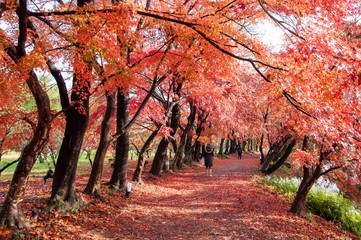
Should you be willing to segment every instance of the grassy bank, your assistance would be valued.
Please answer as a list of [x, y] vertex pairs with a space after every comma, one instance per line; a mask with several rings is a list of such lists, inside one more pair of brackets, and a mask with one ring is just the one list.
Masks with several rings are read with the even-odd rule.
[[[306, 206], [312, 213], [323, 217], [329, 220], [337, 222], [344, 229], [355, 233], [361, 236], [361, 211], [355, 208], [353, 204], [346, 198], [342, 195], [334, 192], [331, 192], [327, 189], [314, 186], [310, 191], [308, 195]], [[301, 180], [297, 178], [271, 177], [265, 177], [262, 179], [262, 183], [272, 187], [278, 192], [284, 194], [291, 202], [296, 194], [299, 185]]]

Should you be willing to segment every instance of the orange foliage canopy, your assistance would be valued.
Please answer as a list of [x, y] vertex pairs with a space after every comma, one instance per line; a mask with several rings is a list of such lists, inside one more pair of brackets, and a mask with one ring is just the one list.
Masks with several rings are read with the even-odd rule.
[[[28, 10], [36, 30], [27, 38], [29, 54], [23, 61], [15, 65], [4, 55], [4, 46], [0, 45], [2, 65], [7, 68], [0, 71], [1, 118], [9, 123], [5, 110], [10, 109], [13, 115], [21, 109], [18, 103], [23, 102], [27, 92], [22, 79], [25, 71], [34, 68], [48, 71], [44, 58], [53, 60], [64, 73], [68, 71], [82, 71], [82, 66], [74, 59], [80, 55], [84, 61], [93, 62], [92, 94], [100, 90], [112, 92], [118, 87], [138, 92], [142, 89], [148, 89], [153, 78], [166, 75], [167, 79], [162, 86], [174, 76], [184, 83], [183, 97], [196, 99], [198, 107], [209, 112], [209, 122], [206, 127], [211, 127], [211, 131], [222, 138], [232, 130], [240, 137], [246, 134], [259, 134], [266, 131], [279, 131], [280, 124], [299, 138], [308, 134], [326, 148], [333, 149], [336, 142], [339, 146], [333, 159], [335, 166], [349, 164], [350, 160], [359, 159], [361, 134], [360, 129], [360, 77], [359, 28], [357, 22], [350, 19], [358, 15], [357, 1], [350, 0], [338, 1], [285, 1], [273, 0], [206, 1], [146, 1], [123, 1], [114, 7], [110, 1], [95, 1], [93, 6], [87, 6], [79, 10], [71, 2], [51, 4], [36, 0]], [[277, 27], [281, 27], [287, 36], [282, 50], [276, 53], [269, 50], [255, 33], [255, 25], [266, 19], [274, 22]], [[3, 21], [7, 24], [1, 35], [1, 42], [10, 41], [16, 42], [19, 33], [15, 15], [15, 5], [4, 5], [1, 12]], [[163, 109], [153, 102], [147, 109], [145, 116], [160, 117]], [[263, 114], [269, 110], [272, 117], [264, 127]], [[81, 86], [73, 86], [75, 91], [81, 91]], [[306, 163], [306, 158], [299, 158], [302, 165]], [[0, 128], [3, 137], [6, 129]], [[7, 99], [16, 99], [11, 102]]]

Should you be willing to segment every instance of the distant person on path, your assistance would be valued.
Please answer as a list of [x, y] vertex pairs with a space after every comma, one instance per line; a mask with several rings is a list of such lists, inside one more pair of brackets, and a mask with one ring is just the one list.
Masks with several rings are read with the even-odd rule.
[[241, 159], [242, 155], [242, 145], [239, 145], [237, 149], [238, 157], [238, 159]]
[[208, 143], [205, 148], [203, 152], [202, 151], [201, 159], [203, 156], [206, 169], [206, 175], [208, 176], [212, 176], [212, 172], [213, 160], [214, 151], [210, 143]]

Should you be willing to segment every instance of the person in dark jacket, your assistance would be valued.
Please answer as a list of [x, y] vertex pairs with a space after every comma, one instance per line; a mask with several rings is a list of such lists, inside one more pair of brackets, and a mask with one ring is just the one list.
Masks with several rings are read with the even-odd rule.
[[206, 175], [208, 176], [212, 176], [213, 157], [214, 153], [213, 153], [214, 151], [210, 143], [209, 142], [202, 153], [201, 158], [202, 158], [203, 156], [206, 169]]
[[241, 159], [242, 155], [242, 145], [239, 145], [237, 149], [238, 155], [238, 159]]

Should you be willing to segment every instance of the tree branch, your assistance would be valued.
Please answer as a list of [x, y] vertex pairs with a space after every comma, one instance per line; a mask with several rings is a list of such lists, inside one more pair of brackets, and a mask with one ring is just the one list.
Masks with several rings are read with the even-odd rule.
[[[142, 16], [150, 17], [156, 19], [175, 23], [186, 26], [192, 29], [197, 33], [205, 40], [209, 43], [214, 47], [219, 50], [223, 53], [234, 58], [242, 61], [251, 63], [252, 67], [268, 82], [271, 82], [259, 69], [255, 64], [259, 64], [263, 66], [271, 68], [277, 70], [282, 70], [282, 71], [286, 70], [279, 67], [276, 67], [271, 65], [255, 59], [245, 58], [237, 55], [223, 48], [219, 45], [212, 39], [200, 30], [195, 27], [200, 25], [199, 24], [193, 23], [188, 22], [163, 16], [158, 15], [153, 13], [142, 11], [137, 11], [136, 13]], [[53, 15], [71, 15], [79, 12], [74, 10], [75, 11], [56, 11], [49, 13], [33, 12], [29, 12], [28, 14], [35, 17]], [[95, 13], [99, 12], [106, 13], [116, 12], [116, 9], [101, 9], [99, 10], [88, 10], [84, 12], [89, 13]], [[246, 46], [241, 45], [244, 47]]]
[[265, 6], [264, 3], [266, 2], [262, 0], [258, 0], [259, 3], [264, 12], [278, 25], [282, 28], [284, 29], [293, 35], [303, 40], [307, 40], [306, 39], [298, 34], [294, 31], [287, 27], [284, 22], [282, 22], [275, 18]]
[[290, 94], [285, 91], [287, 90], [283, 90], [282, 94], [285, 96], [289, 103], [293, 106], [298, 110], [310, 117], [316, 120], [318, 120], [318, 118], [313, 115], [305, 110], [301, 108], [300, 103], [293, 98]]
[[20, 158], [16, 159], [18, 160], [14, 160], [14, 161], [7, 164], [2, 168], [0, 170], [0, 174], [7, 168], [14, 164], [20, 160]]
[[332, 167], [325, 171], [320, 174], [320, 176], [326, 175], [328, 173], [334, 170], [341, 168], [343, 166], [335, 166], [337, 167]]

